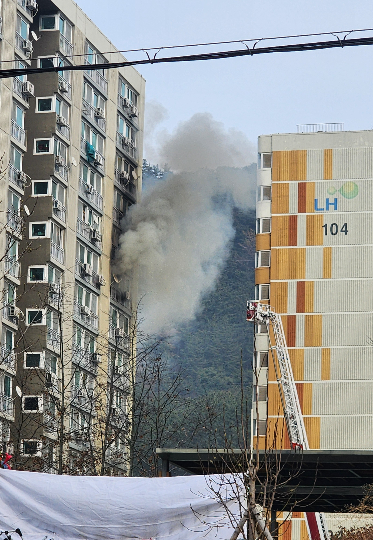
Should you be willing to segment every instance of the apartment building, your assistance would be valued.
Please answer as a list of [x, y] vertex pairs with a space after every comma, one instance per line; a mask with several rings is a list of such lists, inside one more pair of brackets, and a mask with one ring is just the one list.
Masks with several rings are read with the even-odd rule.
[[136, 294], [133, 276], [112, 272], [112, 265], [118, 248], [122, 220], [127, 210], [140, 197], [144, 108], [144, 80], [134, 68], [93, 70], [91, 64], [125, 60], [112, 44], [72, 0], [2, 0], [0, 58], [2, 67], [60, 67], [86, 63], [85, 71], [57, 71], [0, 80], [0, 141], [2, 160], [2, 176], [0, 204], [3, 225], [0, 236], [3, 290], [1, 329], [0, 399], [0, 438], [4, 449], [11, 448], [18, 467], [55, 472], [59, 469], [91, 472], [98, 467], [92, 454], [105, 453], [104, 468], [108, 474], [124, 474], [126, 470], [126, 439], [129, 428], [129, 390], [126, 372], [131, 362], [131, 332]]

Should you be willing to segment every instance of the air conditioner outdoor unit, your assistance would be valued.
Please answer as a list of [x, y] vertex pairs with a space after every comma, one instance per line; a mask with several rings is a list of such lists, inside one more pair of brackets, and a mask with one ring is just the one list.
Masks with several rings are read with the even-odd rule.
[[26, 0], [26, 8], [27, 8], [32, 11], [37, 11], [38, 9], [38, 5], [36, 1], [34, 0]]
[[18, 176], [18, 180], [23, 184], [25, 184], [27, 180], [27, 176], [25, 172], [21, 171], [19, 171]]
[[119, 173], [119, 177], [122, 179], [129, 180], [129, 173], [124, 171], [122, 171]]
[[123, 137], [122, 141], [122, 145], [125, 146], [129, 146], [130, 144], [130, 139], [127, 137]]
[[98, 283], [100, 286], [104, 286], [106, 285], [106, 281], [103, 275], [99, 275], [98, 278]]
[[31, 41], [29, 40], [24, 40], [23, 43], [23, 49], [26, 53], [30, 53], [30, 55], [33, 51], [33, 46]]
[[127, 98], [123, 98], [122, 96], [122, 103], [123, 107], [127, 108], [131, 107], [131, 103]]
[[105, 112], [103, 108], [99, 107], [98, 106], [95, 110], [94, 115], [96, 118], [104, 119], [105, 117]]
[[80, 308], [81, 314], [84, 315], [90, 315], [90, 309], [86, 306], [81, 305]]
[[58, 115], [57, 116], [57, 124], [63, 126], [68, 126], [68, 124], [67, 119], [62, 116]]
[[56, 155], [55, 158], [55, 165], [59, 167], [62, 166], [64, 166], [65, 162], [64, 157], [60, 155]]
[[59, 294], [60, 290], [59, 285], [56, 283], [50, 283], [49, 285], [49, 289], [51, 294]]
[[67, 93], [68, 91], [68, 85], [66, 81], [61, 79], [59, 81], [59, 90], [64, 93]]
[[92, 193], [93, 191], [93, 186], [90, 184], [86, 184], [86, 192], [88, 193]]
[[97, 242], [95, 241], [100, 242], [101, 240], [101, 234], [95, 229], [91, 229], [91, 240]]
[[10, 317], [20, 317], [21, 313], [22, 313], [20, 309], [21, 308], [19, 308], [15, 306], [11, 305], [9, 306], [8, 307], [8, 312]]
[[34, 95], [34, 85], [29, 81], [24, 81], [22, 85], [22, 93], [30, 97], [33, 97]]
[[45, 378], [45, 384], [46, 388], [51, 388], [53, 386], [52, 375], [51, 373], [47, 372], [46, 371]]
[[97, 165], [102, 166], [103, 164], [103, 157], [97, 152], [96, 151], [94, 161], [94, 165], [99, 166]]
[[124, 337], [125, 333], [124, 334], [124, 329], [122, 328], [116, 328], [115, 331], [115, 337], [122, 337], [120, 338]]
[[130, 115], [132, 117], [138, 117], [138, 108], [136, 106], [132, 106], [131, 108]]
[[92, 276], [92, 273], [93, 269], [91, 264], [85, 263], [84, 265], [84, 269], [85, 275], [90, 276]]
[[61, 202], [60, 201], [55, 199], [53, 202], [53, 209], [55, 209], [59, 211], [63, 210], [62, 209], [62, 205], [63, 206]]

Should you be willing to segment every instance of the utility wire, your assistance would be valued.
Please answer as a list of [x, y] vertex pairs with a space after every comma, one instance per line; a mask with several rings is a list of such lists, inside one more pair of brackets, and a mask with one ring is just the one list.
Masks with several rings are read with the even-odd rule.
[[[336, 39], [325, 41], [320, 41], [304, 43], [278, 45], [263, 47], [256, 47], [263, 39], [257, 40], [251, 48], [247, 44], [248, 40], [242, 41], [246, 48], [242, 49], [176, 56], [170, 57], [156, 57], [162, 48], [157, 51], [153, 57], [150, 56], [146, 49], [140, 49], [147, 54], [147, 59], [119, 62], [110, 62], [95, 64], [65, 65], [66, 66], [35, 68], [22, 68], [0, 69], [0, 78], [7, 78], [22, 75], [53, 72], [93, 70], [115, 68], [140, 65], [166, 63], [187, 62], [209, 60], [266, 54], [278, 52], [300, 52], [314, 50], [337, 48], [352, 47], [364, 45], [373, 45], [373, 36], [360, 38], [346, 38], [350, 33], [355, 31], [348, 31], [343, 38], [338, 37], [338, 33], [334, 34]], [[265, 38], [268, 39], [276, 39], [274, 38]]]

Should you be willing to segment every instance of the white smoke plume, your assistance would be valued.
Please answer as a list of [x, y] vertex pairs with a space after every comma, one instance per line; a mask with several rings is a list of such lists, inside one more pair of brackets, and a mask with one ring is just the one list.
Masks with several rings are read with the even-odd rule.
[[228, 254], [228, 245], [234, 234], [232, 223], [232, 213], [234, 206], [245, 209], [255, 206], [255, 187], [250, 180], [246, 169], [238, 168], [253, 162], [253, 147], [244, 135], [234, 131], [228, 131], [208, 114], [197, 114], [178, 128], [174, 134], [169, 136], [159, 151], [160, 156], [167, 161], [171, 169], [178, 172], [172, 173], [145, 192], [140, 203], [132, 207], [128, 213], [125, 224], [125, 231], [121, 237], [118, 271], [129, 272], [140, 265], [140, 293], [143, 297], [143, 328], [147, 333], [158, 334], [172, 330], [181, 323], [192, 319], [198, 311], [204, 294], [212, 289]]

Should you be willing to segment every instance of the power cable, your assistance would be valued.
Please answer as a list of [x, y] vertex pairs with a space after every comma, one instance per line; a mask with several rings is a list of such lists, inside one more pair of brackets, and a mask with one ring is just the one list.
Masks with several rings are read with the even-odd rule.
[[[52, 72], [74, 71], [107, 69], [150, 64], [186, 62], [209, 60], [266, 54], [278, 52], [298, 52], [336, 48], [352, 47], [373, 44], [373, 36], [360, 38], [347, 38], [348, 35], [356, 31], [346, 31], [344, 37], [340, 38], [338, 34], [342, 34], [344, 32], [319, 34], [317, 35], [335, 35], [336, 39], [327, 41], [321, 41], [260, 47], [256, 47], [259, 43], [265, 39], [277, 39], [275, 38], [262, 38], [254, 42], [254, 45], [250, 48], [247, 44], [250, 40], [240, 41], [245, 45], [245, 49], [223, 51], [167, 57], [157, 57], [157, 55], [163, 48], [158, 49], [153, 57], [150, 56], [146, 49], [139, 49], [147, 54], [147, 59], [118, 62], [110, 62], [95, 64], [84, 64], [53, 67], [33, 68], [22, 68], [0, 69], [0, 78], [7, 78], [22, 75]], [[309, 34], [308, 36], [316, 35], [318, 34]], [[367, 30], [356, 30], [359, 31], [369, 31]]]

